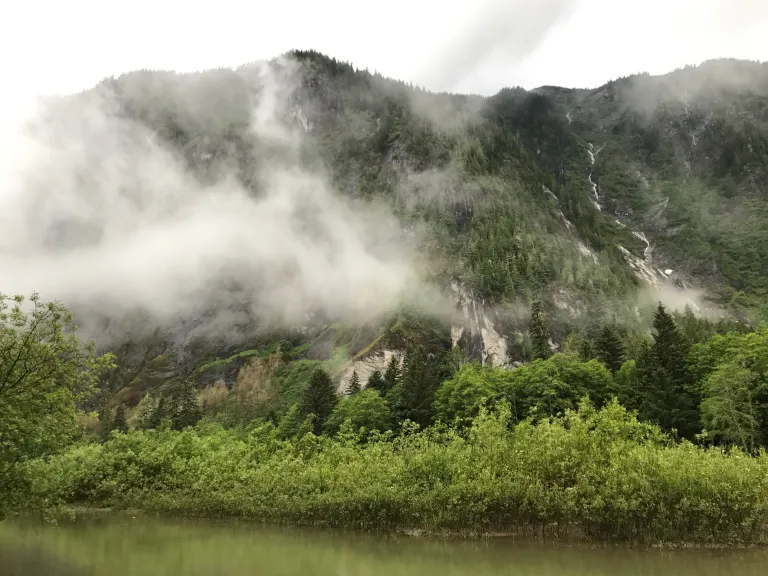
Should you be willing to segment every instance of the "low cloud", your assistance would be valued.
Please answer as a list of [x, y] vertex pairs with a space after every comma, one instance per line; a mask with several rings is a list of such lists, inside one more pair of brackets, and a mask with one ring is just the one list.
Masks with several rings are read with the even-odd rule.
[[[336, 194], [322, 173], [307, 170], [300, 161], [303, 142], [301, 125], [291, 121], [288, 104], [296, 69], [285, 60], [278, 66], [259, 65], [241, 73], [248, 75], [247, 92], [251, 108], [247, 140], [257, 158], [253, 185], [246, 189], [228, 168], [238, 160], [223, 155], [214, 181], [204, 183], [179, 155], [144, 124], [115, 113], [126, 96], [113, 88], [131, 86], [128, 80], [101, 86], [98, 90], [48, 103], [36, 113], [10, 147], [13, 153], [0, 175], [0, 290], [8, 294], [39, 291], [44, 299], [58, 298], [78, 310], [113, 317], [141, 311], [157, 324], [195, 315], [224, 305], [228, 325], [238, 319], [239, 309], [268, 322], [286, 325], [304, 322], [315, 311], [339, 318], [365, 319], [385, 312], [402, 300], [423, 295], [413, 248], [392, 214], [382, 206], [352, 203]], [[176, 119], [195, 109], [175, 93]], [[158, 97], [148, 74], [143, 85], [146, 102]], [[208, 115], [216, 110], [218, 94], [210, 92], [204, 107]], [[169, 73], [169, 81], [184, 86], [183, 78]]]

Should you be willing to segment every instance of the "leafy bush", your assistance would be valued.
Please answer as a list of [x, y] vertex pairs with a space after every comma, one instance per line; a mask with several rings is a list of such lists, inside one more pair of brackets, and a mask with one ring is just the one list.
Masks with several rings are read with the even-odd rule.
[[138, 431], [113, 435], [105, 444], [74, 447], [62, 455], [28, 464], [35, 492], [46, 501], [134, 506], [170, 513], [232, 516], [270, 521], [377, 529], [414, 528], [471, 532], [547, 529], [586, 537], [625, 540], [732, 543], [764, 542], [768, 533], [768, 456], [763, 451], [753, 458], [736, 449], [726, 452], [671, 442], [653, 425], [641, 423], [614, 401], [597, 411], [588, 401], [556, 418], [514, 424], [509, 404], [502, 402], [493, 412], [482, 408], [465, 434], [438, 426], [417, 432], [407, 424], [395, 439], [374, 436], [364, 445], [345, 435], [335, 439], [305, 434], [293, 441], [283, 441], [270, 423], [245, 433], [210, 425], [203, 429]]

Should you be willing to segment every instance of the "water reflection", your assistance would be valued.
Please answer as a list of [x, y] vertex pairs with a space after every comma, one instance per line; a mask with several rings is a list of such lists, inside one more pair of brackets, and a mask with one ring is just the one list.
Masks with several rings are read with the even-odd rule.
[[625, 547], [531, 543], [510, 539], [468, 541], [417, 539], [401, 536], [361, 535], [317, 530], [281, 529], [220, 522], [174, 521], [112, 516], [58, 526], [11, 523], [0, 524], [0, 575], [5, 576], [242, 576], [249, 575], [300, 576], [460, 576], [534, 575], [539, 576], [754, 576], [765, 574], [768, 558], [766, 551], [666, 551], [633, 549]]

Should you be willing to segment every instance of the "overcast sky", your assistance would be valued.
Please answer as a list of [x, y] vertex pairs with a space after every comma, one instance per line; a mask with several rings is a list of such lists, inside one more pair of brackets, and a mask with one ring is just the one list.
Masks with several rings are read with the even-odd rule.
[[503, 86], [521, 85], [529, 89], [544, 84], [585, 87], [599, 85], [609, 79], [641, 71], [662, 73], [680, 66], [722, 56], [768, 60], [768, 0], [388, 0], [380, 3], [357, 0], [217, 0], [210, 2], [170, 0], [135, 0], [118, 3], [101, 0], [27, 0], [4, 5], [0, 30], [0, 57], [5, 115], [34, 94], [66, 93], [86, 89], [105, 77], [140, 68], [160, 68], [186, 71], [233, 65], [277, 55], [292, 48], [313, 48], [363, 67], [435, 89], [493, 93]]

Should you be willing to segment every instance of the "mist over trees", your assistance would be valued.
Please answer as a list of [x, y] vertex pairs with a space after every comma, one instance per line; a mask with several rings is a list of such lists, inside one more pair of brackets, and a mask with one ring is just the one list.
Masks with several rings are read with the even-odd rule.
[[[637, 76], [616, 80], [594, 90], [505, 88], [491, 98], [427, 92], [313, 52], [298, 51], [275, 63], [186, 75], [144, 71], [105, 81], [92, 91], [66, 99], [37, 122], [43, 153], [72, 136], [76, 145], [63, 148], [54, 170], [24, 176], [31, 204], [12, 204], [0, 219], [31, 222], [26, 232], [0, 226], [0, 272], [12, 291], [34, 282], [63, 301], [1, 297], [0, 302], [0, 513], [76, 504], [144, 507], [171, 513], [224, 515], [289, 522], [332, 522], [342, 527], [480, 532], [528, 526], [578, 525], [584, 534], [607, 539], [754, 543], [768, 535], [768, 499], [764, 486], [768, 440], [768, 346], [766, 274], [768, 267], [768, 130], [765, 64], [714, 62], [661, 77]], [[52, 213], [32, 210], [55, 176], [61, 184]], [[84, 199], [95, 205], [87, 216], [79, 207]]]

